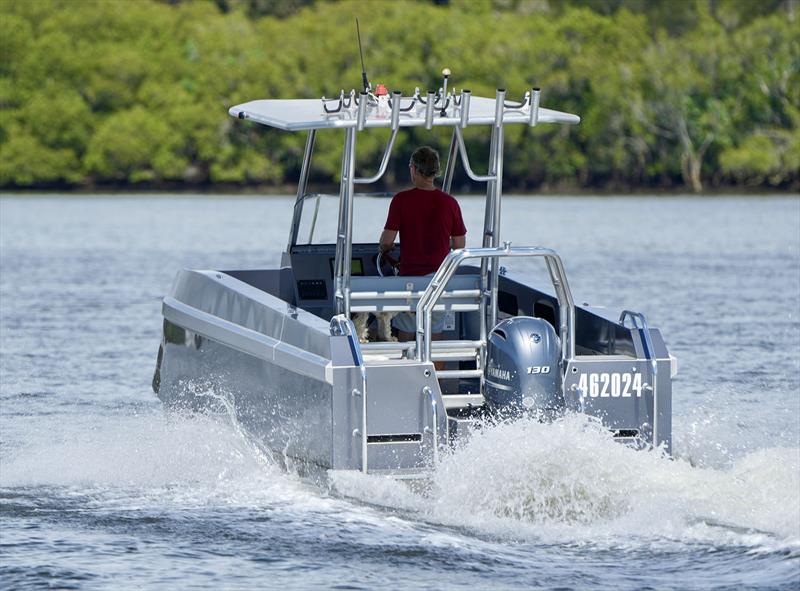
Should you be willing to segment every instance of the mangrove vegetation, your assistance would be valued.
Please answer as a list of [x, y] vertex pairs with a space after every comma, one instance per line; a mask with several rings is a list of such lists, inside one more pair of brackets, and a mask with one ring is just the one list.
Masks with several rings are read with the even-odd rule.
[[[800, 186], [800, 45], [797, 0], [513, 0], [387, 1], [236, 0], [196, 1], [114, 0], [0, 0], [0, 188], [139, 187], [281, 187], [297, 177], [305, 137], [232, 120], [226, 113], [229, 106], [257, 98], [317, 98], [360, 87], [361, 71], [354, 20], [359, 17], [369, 79], [405, 93], [439, 87], [443, 66], [452, 69], [451, 84], [490, 97], [501, 86], [517, 100], [534, 85], [542, 88], [542, 106], [580, 114], [579, 126], [511, 126], [507, 133], [506, 190], [711, 190], [737, 187], [794, 191]], [[386, 182], [389, 188], [406, 179], [408, 155], [415, 145], [427, 143], [446, 149], [450, 133], [423, 129], [400, 134]], [[339, 131], [320, 134], [313, 178], [320, 183], [337, 182]], [[370, 173], [379, 160], [388, 134], [382, 130], [359, 135], [358, 158], [360, 169]], [[488, 129], [468, 127], [466, 134], [476, 171], [486, 167]]]

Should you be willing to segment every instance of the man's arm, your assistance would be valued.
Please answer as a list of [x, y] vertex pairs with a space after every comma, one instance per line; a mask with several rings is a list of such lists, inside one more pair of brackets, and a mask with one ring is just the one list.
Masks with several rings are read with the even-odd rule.
[[390, 252], [394, 247], [394, 243], [398, 233], [396, 230], [390, 230], [384, 229], [381, 235], [379, 244], [380, 252], [385, 253]]
[[460, 236], [455, 236], [451, 237], [451, 248], [452, 250], [464, 248], [466, 243], [466, 238], [465, 234]]

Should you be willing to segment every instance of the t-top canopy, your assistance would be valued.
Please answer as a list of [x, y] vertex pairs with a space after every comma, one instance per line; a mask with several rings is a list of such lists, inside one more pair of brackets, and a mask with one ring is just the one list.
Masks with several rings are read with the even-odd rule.
[[[319, 99], [290, 99], [286, 100], [254, 100], [228, 109], [231, 116], [252, 121], [279, 129], [293, 131], [319, 129], [358, 127], [358, 110], [353, 103], [352, 108], [343, 107], [335, 112], [326, 112], [325, 102]], [[462, 118], [461, 107], [451, 103], [443, 110], [438, 106], [434, 109], [435, 113], [429, 123], [433, 126], [490, 125], [495, 122], [497, 99], [475, 96], [467, 102], [469, 112], [466, 118]], [[409, 97], [402, 97], [400, 110], [398, 123], [400, 127], [426, 126], [426, 105]], [[363, 127], [392, 128], [392, 110], [384, 103], [367, 105], [364, 115]], [[580, 116], [540, 107], [536, 104], [537, 114], [535, 123], [553, 123], [576, 124], [580, 122]], [[531, 105], [503, 108], [502, 124], [530, 124], [531, 119], [530, 112]], [[328, 100], [329, 110], [338, 103], [339, 99]]]

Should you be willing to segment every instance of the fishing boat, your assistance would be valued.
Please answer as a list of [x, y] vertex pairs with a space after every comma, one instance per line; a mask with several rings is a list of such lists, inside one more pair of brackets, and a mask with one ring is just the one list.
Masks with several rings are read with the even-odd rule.
[[[289, 238], [278, 269], [180, 270], [163, 302], [163, 335], [152, 388], [169, 408], [200, 410], [211, 408], [223, 395], [241, 427], [283, 457], [326, 470], [350, 470], [404, 477], [422, 475], [435, 466], [441, 454], [489, 421], [530, 417], [550, 421], [567, 412], [583, 413], [602, 423], [619, 441], [671, 451], [671, 387], [677, 367], [658, 329], [649, 326], [643, 313], [575, 305], [560, 256], [550, 248], [501, 242], [501, 213], [506, 125], [578, 125], [579, 116], [540, 106], [540, 89], [530, 88], [520, 101], [509, 101], [501, 88], [491, 97], [472, 96], [470, 90], [448, 90], [449, 71], [445, 70], [439, 90], [409, 95], [372, 85], [327, 99], [254, 100], [229, 108], [232, 117], [290, 132], [307, 133]], [[355, 189], [378, 182], [387, 170], [397, 135], [404, 129], [449, 127], [453, 130], [441, 188], [450, 193], [455, 168], [459, 161], [469, 179], [487, 185], [481, 246], [452, 250], [432, 277], [396, 276], [380, 256], [377, 242], [354, 242], [354, 217], [366, 194]], [[317, 133], [337, 134], [342, 138], [341, 179], [338, 195], [324, 195], [308, 190]], [[359, 338], [352, 319], [357, 314], [371, 319], [400, 312], [416, 312], [416, 339], [405, 342]], [[376, 174], [360, 177], [355, 168], [358, 137], [377, 129], [391, 130]], [[463, 137], [467, 126], [481, 126], [490, 135], [487, 173], [473, 171]], [[522, 257], [540, 261], [550, 280], [539, 286], [506, 273], [503, 260]], [[433, 312], [445, 313], [443, 340], [431, 338]], [[371, 232], [378, 234], [389, 203], [373, 199], [384, 217], [371, 219]]]

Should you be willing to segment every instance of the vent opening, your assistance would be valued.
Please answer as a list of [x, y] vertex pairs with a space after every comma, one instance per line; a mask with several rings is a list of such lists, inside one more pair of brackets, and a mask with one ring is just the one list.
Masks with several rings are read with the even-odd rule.
[[380, 435], [370, 435], [366, 438], [368, 443], [390, 443], [413, 442], [419, 442], [423, 439], [420, 433], [416, 433], [414, 434], [402, 434]]

